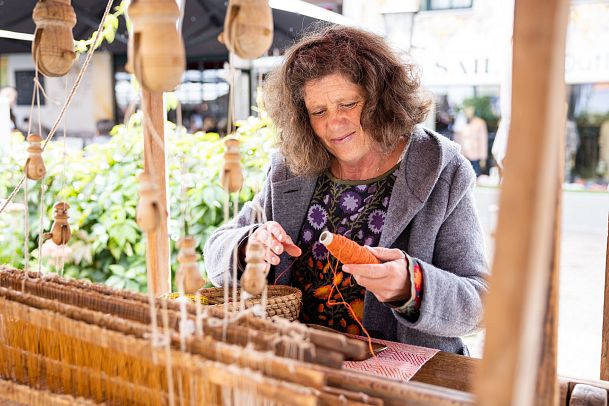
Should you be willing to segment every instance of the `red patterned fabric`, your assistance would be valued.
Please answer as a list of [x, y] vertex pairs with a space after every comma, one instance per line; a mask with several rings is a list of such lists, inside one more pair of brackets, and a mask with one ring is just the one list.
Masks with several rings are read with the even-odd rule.
[[[382, 377], [403, 381], [409, 381], [427, 361], [431, 359], [439, 350], [388, 341], [373, 338], [372, 342], [383, 344], [388, 348], [375, 357], [372, 357], [364, 361], [348, 361], [344, 362], [343, 367], [344, 368]], [[367, 340], [367, 337], [353, 336], [353, 337]]]

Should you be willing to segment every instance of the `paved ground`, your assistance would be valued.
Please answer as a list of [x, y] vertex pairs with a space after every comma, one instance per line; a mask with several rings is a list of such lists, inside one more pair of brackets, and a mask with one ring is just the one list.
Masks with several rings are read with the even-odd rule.
[[[558, 368], [560, 374], [576, 377], [598, 379], [600, 358], [605, 259], [607, 235], [607, 216], [609, 212], [609, 193], [567, 191], [563, 192], [563, 207], [559, 312], [559, 341]], [[492, 241], [490, 234], [496, 223], [496, 205], [499, 189], [479, 187], [476, 192], [476, 198], [481, 221], [487, 234], [488, 256], [492, 256]], [[482, 351], [483, 334], [465, 338], [474, 356], [480, 356]]]

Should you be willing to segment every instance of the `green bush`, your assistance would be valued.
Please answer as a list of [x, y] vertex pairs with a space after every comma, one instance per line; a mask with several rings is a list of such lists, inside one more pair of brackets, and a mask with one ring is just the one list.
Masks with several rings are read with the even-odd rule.
[[[65, 260], [64, 275], [105, 283], [117, 288], [146, 291], [145, 258], [145, 240], [135, 221], [138, 183], [135, 177], [143, 170], [143, 139], [140, 114], [133, 116], [129, 124], [115, 127], [109, 143], [88, 145], [83, 151], [68, 151], [63, 165], [63, 144], [59, 135], [56, 142], [50, 143], [44, 154], [47, 173], [45, 180], [43, 228], [48, 232], [52, 219], [52, 205], [60, 199], [69, 202], [70, 223], [73, 235], [69, 245], [71, 252]], [[218, 134], [212, 133], [189, 134], [178, 130], [174, 124], [166, 122], [168, 191], [170, 203], [170, 232], [174, 271], [176, 266], [174, 246], [186, 222], [190, 234], [196, 236], [200, 253], [207, 238], [224, 220], [225, 193], [219, 183], [219, 175], [222, 165], [224, 145]], [[251, 199], [264, 180], [264, 168], [268, 162], [274, 136], [269, 120], [263, 114], [263, 118], [251, 118], [239, 123], [237, 135], [241, 140], [241, 147], [245, 184], [239, 195], [240, 204]], [[24, 267], [24, 211], [0, 213], [0, 262], [20, 268]], [[3, 153], [0, 159], [0, 196], [7, 197], [22, 176], [27, 144], [21, 135], [13, 135], [9, 153]], [[30, 181], [28, 191], [30, 232], [28, 245], [31, 254], [30, 269], [38, 269], [38, 246], [40, 182]], [[41, 265], [45, 271], [57, 271], [54, 260], [43, 257]], [[15, 204], [24, 201], [24, 188], [14, 199]]]

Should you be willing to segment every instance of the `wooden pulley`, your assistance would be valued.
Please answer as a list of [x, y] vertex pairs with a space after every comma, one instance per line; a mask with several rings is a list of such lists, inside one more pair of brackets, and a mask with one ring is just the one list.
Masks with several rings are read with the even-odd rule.
[[159, 207], [157, 186], [153, 182], [150, 174], [143, 172], [138, 176], [139, 186], [139, 200], [136, 211], [136, 222], [143, 231], [147, 233], [155, 231], [159, 227], [160, 221], [160, 211]]
[[51, 227], [51, 231], [49, 233], [45, 233], [44, 237], [50, 238], [57, 245], [62, 245], [67, 244], [71, 237], [71, 230], [68, 221], [69, 216], [68, 215], [69, 204], [65, 202], [59, 202], [54, 205], [54, 221]]
[[181, 13], [175, 0], [132, 0], [128, 8], [128, 16], [132, 23], [132, 33], [129, 40], [127, 70], [135, 75], [142, 86], [149, 91], [158, 92], [172, 91], [180, 84], [185, 65], [185, 54], [184, 45], [181, 35], [177, 30], [177, 23]]
[[26, 138], [30, 145], [27, 147], [28, 157], [25, 166], [25, 172], [28, 179], [35, 180], [40, 180], [45, 176], [46, 172], [44, 161], [42, 157], [42, 146], [41, 148], [42, 137], [37, 134], [31, 134]]
[[240, 281], [241, 287], [248, 293], [252, 295], [260, 295], [267, 285], [267, 280], [266, 278], [270, 268], [264, 259], [264, 248], [260, 242], [249, 240], [246, 247], [246, 258], [245, 256], [246, 266]]
[[230, 193], [238, 192], [243, 185], [244, 180], [240, 162], [240, 142], [236, 138], [230, 137], [226, 137], [224, 141], [225, 145], [224, 159], [224, 163], [221, 175], [221, 184], [226, 191]]
[[76, 15], [71, 5], [71, 0], [38, 0], [33, 11], [33, 19], [36, 25], [34, 39], [32, 43], [32, 54], [39, 71], [47, 76], [56, 77], [67, 75], [75, 60], [74, 41], [72, 30], [76, 23]]
[[271, 46], [273, 38], [273, 22], [272, 11], [267, 0], [229, 0], [227, 11], [224, 24], [224, 32], [219, 35], [218, 40], [225, 45], [232, 52], [244, 59], [255, 59], [265, 54]]
[[194, 294], [206, 284], [206, 281], [200, 276], [198, 262], [199, 257], [195, 250], [196, 246], [196, 241], [194, 237], [190, 236], [185, 236], [178, 241], [178, 246], [179, 250], [177, 258], [179, 265], [176, 277], [177, 281], [177, 286], [183, 288], [185, 294]]

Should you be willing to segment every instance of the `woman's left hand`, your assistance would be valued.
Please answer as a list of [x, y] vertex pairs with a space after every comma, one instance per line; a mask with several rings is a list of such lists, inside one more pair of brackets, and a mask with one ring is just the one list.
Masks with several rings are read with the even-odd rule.
[[411, 287], [410, 279], [407, 268], [407, 261], [403, 252], [398, 249], [391, 249], [379, 247], [366, 247], [371, 253], [381, 261], [381, 264], [347, 264], [343, 265], [342, 270], [353, 275], [357, 283], [364, 287], [375, 295], [380, 302], [391, 302], [401, 300], [408, 300], [410, 297]]

